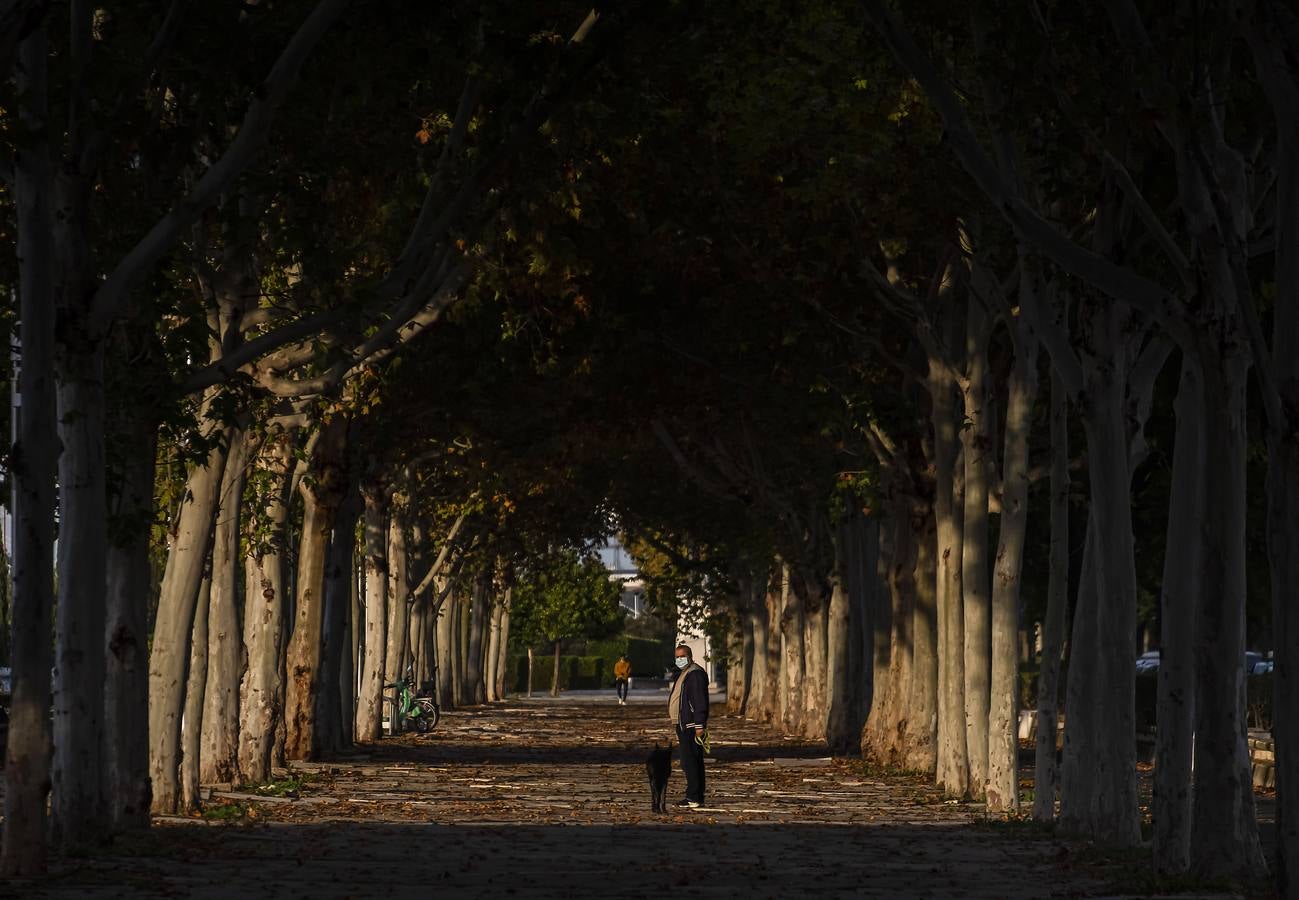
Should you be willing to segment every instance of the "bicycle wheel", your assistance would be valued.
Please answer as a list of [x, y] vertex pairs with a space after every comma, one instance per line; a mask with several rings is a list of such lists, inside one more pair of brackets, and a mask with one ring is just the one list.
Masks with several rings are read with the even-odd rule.
[[440, 710], [434, 701], [427, 699], [420, 699], [419, 704], [423, 714], [420, 718], [426, 723], [425, 732], [434, 728], [438, 724], [440, 717]]

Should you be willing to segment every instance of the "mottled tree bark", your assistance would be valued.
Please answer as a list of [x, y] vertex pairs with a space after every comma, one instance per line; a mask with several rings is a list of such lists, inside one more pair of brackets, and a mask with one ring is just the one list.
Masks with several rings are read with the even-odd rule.
[[188, 813], [200, 809], [200, 749], [204, 700], [206, 684], [211, 582], [205, 576], [199, 588], [192, 635], [182, 727], [182, 739], [180, 767], [181, 794], [179, 804], [180, 811]]
[[1195, 703], [1195, 626], [1199, 592], [1198, 561], [1200, 549], [1198, 531], [1202, 521], [1204, 464], [1200, 375], [1193, 360], [1184, 358], [1176, 407], [1176, 428], [1161, 596], [1161, 646], [1158, 686], [1153, 833], [1154, 864], [1160, 872], [1181, 873], [1189, 869], [1192, 820], [1192, 773]]
[[283, 726], [281, 647], [284, 643], [286, 600], [283, 554], [287, 542], [286, 523], [291, 486], [293, 438], [280, 433], [264, 444], [260, 464], [267, 476], [260, 498], [254, 533], [261, 532], [260, 536], [251, 536], [244, 564], [245, 589], [243, 642], [247, 664], [240, 686], [239, 769], [244, 780], [260, 784], [270, 779], [278, 730]]
[[383, 691], [387, 637], [387, 495], [381, 486], [366, 483], [362, 490], [364, 502], [364, 565], [365, 579], [364, 602], [364, 648], [361, 677], [357, 703], [355, 732], [357, 741], [378, 741], [382, 735]]
[[236, 429], [230, 437], [230, 448], [221, 485], [213, 534], [208, 613], [208, 642], [199, 755], [199, 778], [204, 784], [238, 782], [239, 685], [245, 667], [244, 650], [241, 638], [239, 585], [240, 517], [246, 473], [250, 436]]
[[1060, 782], [1057, 747], [1060, 669], [1068, 591], [1069, 548], [1068, 535], [1070, 481], [1068, 469], [1067, 395], [1058, 373], [1053, 373], [1050, 414], [1051, 456], [1050, 483], [1050, 539], [1047, 608], [1043, 625], [1041, 658], [1038, 689], [1035, 770], [1034, 819], [1043, 822], [1054, 822], [1056, 800]]
[[316, 699], [321, 686], [321, 662], [324, 610], [323, 595], [326, 558], [336, 510], [346, 487], [344, 455], [348, 422], [341, 415], [319, 425], [317, 438], [309, 448], [310, 477], [303, 480], [300, 489], [304, 506], [302, 531], [300, 539], [293, 628], [286, 654], [285, 753], [289, 760], [312, 760], [317, 752], [315, 711]]
[[47, 796], [49, 791], [51, 619], [53, 601], [55, 480], [57, 450], [55, 385], [53, 376], [55, 320], [50, 210], [52, 169], [47, 127], [47, 41], [44, 27], [36, 28], [21, 42], [15, 82], [19, 92], [18, 119], [31, 135], [26, 146], [14, 156], [14, 201], [18, 224], [18, 243], [20, 335], [23, 357], [18, 379], [24, 409], [18, 420], [18, 440], [9, 458], [15, 484], [12, 645], [13, 679], [8, 737], [5, 750], [4, 839], [0, 855], [0, 872], [9, 877], [44, 873], [47, 856]]

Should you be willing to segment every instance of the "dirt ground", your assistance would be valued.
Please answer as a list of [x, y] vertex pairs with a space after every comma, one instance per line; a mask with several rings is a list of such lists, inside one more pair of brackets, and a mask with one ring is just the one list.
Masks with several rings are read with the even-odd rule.
[[[262, 796], [249, 789], [213, 789], [204, 819], [159, 819], [151, 833], [58, 865], [50, 879], [0, 884], [0, 897], [67, 898], [194, 898], [543, 897], [662, 898], [681, 891], [700, 897], [802, 897], [978, 898], [1115, 896], [1140, 890], [1124, 885], [1125, 871], [1138, 869], [1025, 825], [987, 822], [978, 805], [952, 803], [915, 778], [868, 773], [858, 761], [827, 759], [824, 748], [784, 737], [763, 726], [715, 714], [706, 808], [667, 816], [651, 814], [643, 763], [649, 746], [669, 735], [661, 696], [635, 696], [625, 708], [604, 697], [520, 700], [487, 709], [448, 713], [430, 736], [404, 735], [321, 763], [296, 766], [277, 788], [289, 796]], [[675, 766], [668, 801], [680, 798], [685, 782]]]

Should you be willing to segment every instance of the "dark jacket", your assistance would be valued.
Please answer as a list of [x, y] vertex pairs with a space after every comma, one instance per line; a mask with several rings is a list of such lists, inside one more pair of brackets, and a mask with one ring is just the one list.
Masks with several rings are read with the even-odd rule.
[[684, 679], [680, 693], [678, 721], [682, 728], [707, 726], [709, 711], [708, 678], [706, 672], [701, 666], [693, 665], [678, 676]]

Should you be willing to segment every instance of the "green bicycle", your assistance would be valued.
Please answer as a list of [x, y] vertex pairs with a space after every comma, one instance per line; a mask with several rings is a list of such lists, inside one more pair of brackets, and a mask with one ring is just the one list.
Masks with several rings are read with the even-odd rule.
[[404, 730], [407, 723], [412, 723], [419, 734], [426, 734], [437, 725], [440, 718], [440, 708], [437, 702], [433, 681], [426, 683], [418, 694], [414, 690], [413, 676], [408, 672], [407, 676], [394, 683], [387, 683], [383, 687], [395, 689], [395, 693], [387, 698], [393, 703], [392, 732], [398, 733]]

